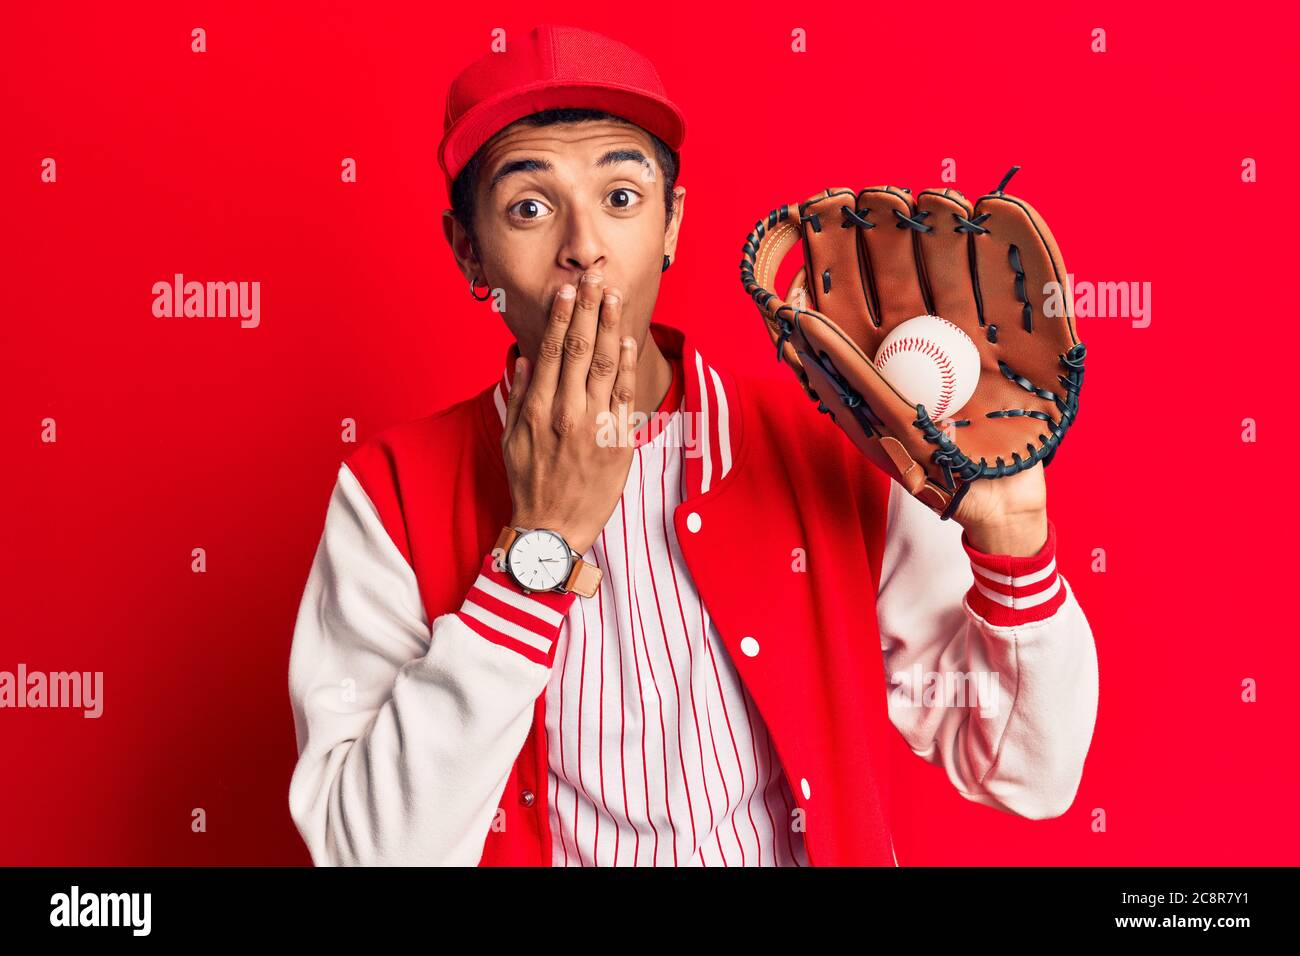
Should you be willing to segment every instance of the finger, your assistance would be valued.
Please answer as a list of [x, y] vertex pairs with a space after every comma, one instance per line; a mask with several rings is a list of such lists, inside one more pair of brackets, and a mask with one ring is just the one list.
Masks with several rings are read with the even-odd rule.
[[631, 337], [624, 337], [621, 341], [619, 354], [618, 371], [611, 389], [609, 409], [617, 421], [626, 423], [625, 437], [629, 442], [634, 429], [631, 422], [634, 398], [636, 393], [637, 347], [636, 340]]
[[597, 411], [609, 408], [611, 390], [620, 364], [620, 336], [622, 321], [622, 297], [616, 289], [606, 288], [602, 297], [595, 340], [587, 382], [588, 406]]
[[566, 283], [558, 290], [552, 303], [550, 316], [540, 344], [534, 366], [530, 371], [534, 387], [530, 390], [535, 400], [550, 405], [557, 388], [564, 354], [564, 341], [571, 323], [575, 305], [576, 291], [571, 284]]
[[[972, 237], [979, 296], [991, 353], [1002, 375], [996, 377], [997, 388], [988, 388], [985, 398], [990, 410], [1042, 413], [1057, 421], [1068, 398], [1062, 374], [1061, 356], [1076, 344], [1067, 275], [1051, 231], [1028, 203], [999, 191], [981, 197], [974, 208], [978, 216], [988, 214], [981, 224], [989, 231]], [[1043, 428], [1040, 421], [1020, 417], [1002, 419], [1015, 426], [1028, 425], [1035, 436]], [[1065, 292], [1054, 295], [1053, 286]]]
[[528, 360], [521, 356], [516, 361], [515, 367], [507, 402], [506, 418], [503, 436], [503, 441], [510, 435], [518, 419], [519, 413], [528, 384]]
[[585, 409], [587, 404], [586, 396], [587, 380], [595, 338], [603, 285], [603, 275], [586, 272], [581, 278], [571, 320], [564, 339], [564, 352], [556, 398], [575, 409]]
[[865, 189], [858, 195], [858, 213], [875, 227], [860, 229], [864, 263], [877, 304], [877, 317], [886, 332], [901, 322], [928, 312], [922, 291], [915, 251], [914, 233], [930, 231], [931, 227], [915, 208], [907, 190], [887, 186]]
[[973, 211], [969, 202], [955, 188], [924, 190], [917, 196], [917, 209], [928, 213], [923, 222], [933, 227], [929, 232], [917, 233], [919, 259], [932, 313], [956, 325], [975, 341], [985, 334], [980, 324], [970, 265], [970, 236], [979, 233], [980, 225], [972, 223]]
[[[872, 223], [860, 221], [855, 214], [856, 199], [853, 190], [827, 189], [801, 205], [800, 214], [804, 242], [806, 277], [804, 284], [809, 293], [810, 302], [800, 302], [789, 296], [786, 301], [797, 308], [811, 308], [829, 317], [867, 354], [873, 354], [882, 336], [874, 310], [874, 292], [862, 265], [857, 232], [874, 227]], [[800, 288], [796, 283], [792, 287], [792, 295]]]
[[1068, 278], [1054, 237], [1036, 211], [1026, 201], [1001, 193], [982, 196], [976, 204], [976, 214], [988, 216], [981, 224], [989, 231], [973, 237], [979, 291], [986, 325], [997, 323], [996, 341], [1015, 342], [1023, 336], [1047, 336], [1062, 352], [1076, 343], [1071, 296], [1066, 295]]

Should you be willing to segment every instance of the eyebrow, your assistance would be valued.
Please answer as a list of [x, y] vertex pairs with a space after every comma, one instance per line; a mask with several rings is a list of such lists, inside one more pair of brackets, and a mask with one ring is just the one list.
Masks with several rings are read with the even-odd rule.
[[[494, 174], [488, 188], [489, 194], [505, 179], [512, 174], [530, 171], [550, 172], [554, 170], [553, 163], [544, 159], [527, 158], [508, 161], [499, 167]], [[594, 169], [630, 161], [640, 164], [653, 174], [653, 164], [640, 149], [611, 149], [600, 156], [593, 165]]]

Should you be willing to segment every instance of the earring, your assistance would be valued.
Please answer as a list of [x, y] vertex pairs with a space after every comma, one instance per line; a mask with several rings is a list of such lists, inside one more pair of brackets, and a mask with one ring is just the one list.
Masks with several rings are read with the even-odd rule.
[[476, 287], [478, 280], [477, 275], [470, 278], [470, 288], [471, 294], [476, 301], [485, 301], [491, 297], [491, 289], [489, 286], [487, 293], [481, 297], [477, 295]]
[[664, 255], [663, 260], [663, 264], [661, 270], [661, 272], [665, 271], [670, 267], [671, 261], [668, 255]]

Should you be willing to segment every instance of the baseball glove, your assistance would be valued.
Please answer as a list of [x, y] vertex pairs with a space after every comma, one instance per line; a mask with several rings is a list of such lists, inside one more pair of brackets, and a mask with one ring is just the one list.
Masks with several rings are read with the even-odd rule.
[[[910, 190], [884, 186], [861, 190], [826, 189], [804, 202], [775, 209], [758, 222], [744, 244], [741, 281], [759, 309], [778, 356], [794, 370], [803, 389], [868, 458], [944, 519], [951, 518], [973, 481], [1003, 478], [1052, 459], [1077, 414], [1086, 348], [1075, 335], [1072, 294], [1057, 245], [1048, 227], [1029, 204], [1002, 191], [1019, 167], [1013, 167], [993, 192], [979, 198], [973, 207], [956, 189], [928, 189], [913, 199]], [[971, 399], [949, 420], [932, 421], [923, 404], [910, 404], [872, 364], [882, 339], [898, 324], [927, 313], [955, 323], [974, 342], [980, 358], [979, 380]], [[805, 259], [784, 300], [771, 291], [779, 267], [792, 246], [801, 240]]]

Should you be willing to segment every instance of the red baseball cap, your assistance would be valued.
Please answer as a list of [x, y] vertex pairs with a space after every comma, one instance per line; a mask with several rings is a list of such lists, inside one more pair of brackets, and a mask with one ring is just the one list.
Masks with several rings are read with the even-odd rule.
[[679, 108], [667, 98], [660, 76], [649, 59], [621, 43], [594, 32], [567, 26], [539, 25], [524, 37], [510, 39], [504, 52], [487, 54], [468, 66], [453, 80], [447, 95], [444, 131], [437, 158], [447, 177], [448, 196], [456, 176], [483, 144], [505, 127], [530, 113], [553, 108], [593, 108], [619, 116], [661, 138], [673, 151], [681, 148], [685, 133], [685, 120]]

